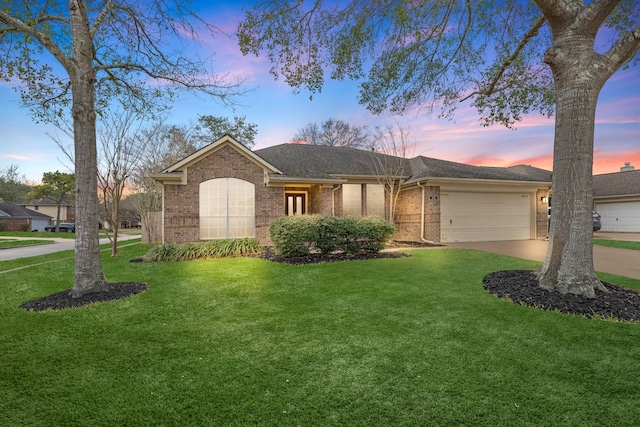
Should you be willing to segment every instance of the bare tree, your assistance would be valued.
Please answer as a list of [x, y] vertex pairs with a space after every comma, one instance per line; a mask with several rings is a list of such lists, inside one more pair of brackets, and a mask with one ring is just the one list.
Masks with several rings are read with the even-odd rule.
[[292, 139], [292, 142], [304, 142], [311, 145], [318, 145], [339, 146], [359, 148], [367, 147], [370, 145], [369, 136], [365, 126], [353, 126], [341, 120], [330, 118], [319, 125], [314, 122], [308, 124], [297, 132]]
[[372, 153], [374, 171], [381, 185], [383, 185], [388, 203], [388, 219], [393, 222], [395, 217], [395, 209], [402, 185], [403, 181], [407, 179], [409, 172], [405, 159], [412, 155], [408, 138], [409, 130], [398, 124], [397, 129], [390, 125], [378, 127], [372, 137], [374, 150]]
[[[388, 110], [401, 114], [418, 105], [428, 112], [440, 107], [444, 116], [452, 114], [461, 99], [470, 99], [486, 124], [500, 123], [509, 127], [533, 110], [549, 116], [555, 111], [556, 123], [553, 176], [554, 215], [551, 222], [551, 235], [547, 257], [539, 274], [540, 287], [564, 293], [594, 297], [596, 289], [604, 289], [593, 268], [591, 215], [592, 203], [592, 173], [595, 112], [600, 89], [613, 74], [635, 58], [640, 47], [640, 8], [635, 0], [595, 0], [587, 2], [577, 0], [491, 1], [455, 1], [388, 2], [384, 0], [329, 2], [317, 0], [311, 2], [261, 2], [254, 5], [238, 28], [240, 47], [244, 54], [265, 52], [273, 65], [272, 74], [284, 76], [285, 81], [295, 88], [306, 87], [313, 93], [322, 89], [326, 74], [336, 79], [351, 78], [360, 81], [360, 102], [376, 114]], [[606, 46], [595, 41], [600, 33], [607, 33]]]
[[119, 256], [117, 246], [120, 223], [120, 205], [123, 198], [126, 186], [129, 182], [134, 171], [147, 148], [150, 140], [143, 138], [140, 131], [142, 123], [141, 116], [133, 110], [103, 112], [98, 127], [98, 138], [99, 142], [98, 159], [98, 192], [104, 211], [107, 226], [105, 228], [112, 245], [111, 257]]
[[3, 54], [0, 63], [0, 79], [17, 79], [25, 85], [20, 88], [24, 104], [30, 107], [36, 119], [59, 123], [61, 117], [71, 117], [73, 130], [76, 188], [76, 249], [74, 282], [70, 295], [77, 297], [89, 292], [105, 289], [107, 285], [99, 255], [97, 176], [96, 111], [118, 102], [127, 108], [150, 112], [164, 109], [172, 91], [186, 89], [206, 94], [223, 101], [237, 93], [238, 84], [225, 84], [223, 78], [210, 73], [193, 52], [199, 30], [219, 34], [216, 28], [203, 22], [182, 2], [118, 0], [27, 0], [19, 2], [4, 2], [0, 7], [0, 44]]

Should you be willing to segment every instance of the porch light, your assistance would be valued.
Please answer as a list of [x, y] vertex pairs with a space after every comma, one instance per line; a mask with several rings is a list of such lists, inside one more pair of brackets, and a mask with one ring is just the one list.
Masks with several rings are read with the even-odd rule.
[[541, 202], [545, 204], [547, 204], [549, 200], [548, 196], [544, 196], [542, 197], [541, 198]]

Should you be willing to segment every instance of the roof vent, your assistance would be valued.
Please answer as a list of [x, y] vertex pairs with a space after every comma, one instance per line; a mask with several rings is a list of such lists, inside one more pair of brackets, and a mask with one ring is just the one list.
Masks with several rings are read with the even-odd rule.
[[625, 162], [623, 167], [620, 168], [620, 171], [623, 172], [628, 171], [632, 171], [634, 170], [634, 166], [633, 165], [632, 167], [630, 162]]

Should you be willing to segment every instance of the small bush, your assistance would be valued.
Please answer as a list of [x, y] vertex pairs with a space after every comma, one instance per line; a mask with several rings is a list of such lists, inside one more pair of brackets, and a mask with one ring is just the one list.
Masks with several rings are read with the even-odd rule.
[[337, 217], [329, 216], [309, 215], [305, 216], [281, 217], [274, 221], [270, 228], [271, 237], [276, 252], [285, 257], [294, 257], [308, 255], [314, 249], [324, 254], [338, 251], [347, 254], [366, 253], [377, 252], [383, 248], [386, 241], [391, 238], [395, 230], [393, 224], [378, 217]]
[[252, 238], [241, 238], [237, 239], [231, 239], [213, 240], [205, 242], [198, 242], [181, 245], [173, 244], [160, 245], [152, 249], [142, 257], [143, 261], [150, 262], [184, 261], [198, 259], [221, 258], [254, 254], [261, 251], [261, 247], [258, 241]]
[[23, 224], [20, 224], [19, 229], [19, 231], [23, 232], [27, 232], [30, 231], [30, 225], [27, 223]]
[[316, 215], [304, 215], [302, 216], [288, 216], [278, 218], [271, 223], [270, 228], [270, 235], [276, 252], [285, 257], [294, 257], [308, 255], [312, 244], [317, 240], [317, 223], [321, 217]]

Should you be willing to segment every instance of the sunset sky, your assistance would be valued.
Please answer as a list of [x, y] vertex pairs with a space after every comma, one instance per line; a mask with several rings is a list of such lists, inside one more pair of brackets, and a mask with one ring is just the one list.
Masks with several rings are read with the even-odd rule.
[[[202, 14], [231, 36], [205, 40], [214, 57], [214, 69], [218, 73], [245, 79], [248, 93], [238, 100], [239, 105], [234, 111], [217, 103], [185, 95], [174, 106], [168, 122], [178, 125], [196, 121], [199, 115], [228, 116], [245, 115], [249, 121], [258, 124], [257, 149], [290, 141], [296, 131], [311, 122], [319, 123], [330, 118], [337, 118], [354, 125], [366, 125], [372, 131], [375, 126], [400, 123], [409, 130], [409, 142], [416, 144], [412, 154], [477, 165], [502, 166], [525, 164], [547, 169], [552, 169], [553, 135], [554, 119], [532, 114], [516, 125], [517, 131], [495, 126], [486, 128], [481, 125], [477, 112], [463, 103], [452, 121], [431, 116], [419, 111], [403, 116], [384, 115], [374, 116], [357, 102], [358, 86], [352, 82], [327, 82], [321, 94], [315, 94], [312, 101], [306, 91], [296, 94], [281, 80], [275, 81], [269, 73], [269, 64], [265, 58], [243, 57], [232, 35], [242, 14], [240, 7], [228, 5], [211, 6]], [[626, 161], [640, 169], [640, 70], [635, 68], [620, 71], [613, 76], [601, 92], [596, 118], [594, 174], [617, 172]], [[67, 171], [64, 155], [48, 135], [62, 133], [51, 126], [33, 123], [29, 110], [21, 107], [19, 97], [10, 84], [2, 82], [0, 86], [0, 169], [17, 163], [19, 172], [34, 181], [39, 181], [43, 173], [57, 170]]]

